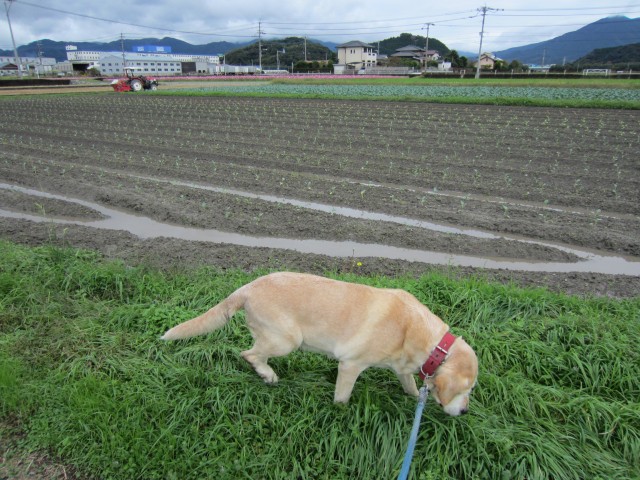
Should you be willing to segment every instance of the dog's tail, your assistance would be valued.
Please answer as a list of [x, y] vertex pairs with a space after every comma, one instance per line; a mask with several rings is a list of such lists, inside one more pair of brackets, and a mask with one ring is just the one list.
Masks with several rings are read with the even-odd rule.
[[205, 313], [197, 317], [182, 323], [168, 330], [161, 338], [163, 340], [176, 340], [189, 338], [211, 332], [224, 326], [233, 315], [239, 310], [243, 308], [246, 298], [242, 287]]

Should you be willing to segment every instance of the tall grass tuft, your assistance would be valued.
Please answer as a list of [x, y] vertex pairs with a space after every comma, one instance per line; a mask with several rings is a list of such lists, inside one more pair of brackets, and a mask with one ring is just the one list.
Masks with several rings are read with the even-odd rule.
[[[282, 382], [276, 387], [265, 386], [238, 354], [252, 343], [240, 314], [221, 330], [206, 337], [166, 344], [157, 339], [166, 329], [205, 310], [258, 274], [207, 269], [170, 274], [104, 260], [96, 253], [51, 247], [27, 248], [2, 241], [0, 260], [0, 414], [23, 427], [30, 448], [46, 449], [88, 473], [107, 479], [189, 479], [390, 478], [398, 476], [416, 402], [404, 395], [396, 378], [389, 371], [370, 369], [360, 376], [349, 406], [336, 406], [332, 402], [337, 363], [320, 355], [299, 352], [271, 361]], [[338, 278], [410, 291], [446, 321], [474, 347], [480, 359], [479, 384], [473, 394], [469, 415], [451, 418], [430, 401], [425, 409], [410, 478], [564, 479], [640, 477], [640, 381], [639, 376], [640, 300], [584, 299], [487, 283], [477, 279], [458, 281], [432, 274], [418, 279], [346, 276]]]

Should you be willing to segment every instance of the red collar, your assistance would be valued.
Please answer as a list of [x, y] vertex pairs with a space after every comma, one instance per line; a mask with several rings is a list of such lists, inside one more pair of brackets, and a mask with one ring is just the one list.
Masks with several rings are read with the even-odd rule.
[[447, 331], [439, 343], [433, 350], [427, 360], [420, 369], [419, 376], [423, 381], [427, 377], [432, 377], [437, 369], [444, 361], [448, 353], [449, 349], [457, 337]]

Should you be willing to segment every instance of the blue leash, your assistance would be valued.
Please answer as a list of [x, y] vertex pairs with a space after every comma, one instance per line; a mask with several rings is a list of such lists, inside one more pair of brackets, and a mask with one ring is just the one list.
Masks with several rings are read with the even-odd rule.
[[408, 475], [418, 434], [422, 412], [428, 396], [429, 391], [426, 386], [422, 386], [419, 391], [419, 397], [409, 441], [401, 470], [397, 480], [406, 480]]

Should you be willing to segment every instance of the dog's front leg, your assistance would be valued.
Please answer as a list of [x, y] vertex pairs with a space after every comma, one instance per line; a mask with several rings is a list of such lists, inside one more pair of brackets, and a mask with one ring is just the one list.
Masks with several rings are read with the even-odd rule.
[[405, 392], [409, 395], [416, 397], [418, 397], [419, 393], [416, 384], [414, 376], [411, 374], [398, 374], [397, 375], [402, 385]]
[[339, 403], [348, 403], [354, 385], [359, 375], [366, 367], [356, 364], [348, 362], [344, 362], [340, 361], [338, 369], [338, 374], [334, 398], [334, 402]]

